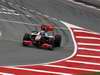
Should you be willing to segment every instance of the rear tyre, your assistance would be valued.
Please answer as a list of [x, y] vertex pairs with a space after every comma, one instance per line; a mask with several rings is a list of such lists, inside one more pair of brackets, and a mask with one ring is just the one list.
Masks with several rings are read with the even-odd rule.
[[55, 37], [54, 43], [55, 47], [60, 47], [61, 43], [61, 39], [62, 39], [60, 34], [56, 34]]

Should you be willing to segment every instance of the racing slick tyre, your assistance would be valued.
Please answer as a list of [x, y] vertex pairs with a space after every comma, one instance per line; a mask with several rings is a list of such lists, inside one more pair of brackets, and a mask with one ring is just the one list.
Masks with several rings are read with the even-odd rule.
[[31, 35], [27, 33], [26, 32], [23, 38], [23, 40], [31, 40]]
[[55, 36], [54, 45], [56, 47], [60, 47], [61, 43], [61, 35], [60, 34], [56, 34]]
[[[31, 39], [31, 35], [26, 33], [25, 34], [23, 38], [23, 42], [22, 45], [24, 46], [28, 46], [30, 43]], [[25, 41], [29, 41], [28, 42], [26, 45]]]
[[50, 37], [49, 42], [50, 45], [48, 49], [51, 50], [55, 49], [54, 48], [54, 40], [55, 39], [51, 38]]

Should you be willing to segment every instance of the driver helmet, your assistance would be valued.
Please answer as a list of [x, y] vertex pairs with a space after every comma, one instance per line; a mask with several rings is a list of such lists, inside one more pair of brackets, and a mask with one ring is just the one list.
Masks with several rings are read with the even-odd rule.
[[41, 30], [46, 31], [48, 31], [48, 26], [44, 24], [41, 25]]

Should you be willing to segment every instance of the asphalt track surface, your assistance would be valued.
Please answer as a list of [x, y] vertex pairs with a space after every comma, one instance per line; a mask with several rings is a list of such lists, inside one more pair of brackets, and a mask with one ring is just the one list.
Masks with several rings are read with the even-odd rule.
[[43, 1], [39, 0], [7, 0], [9, 1], [20, 4], [21, 5], [30, 9], [34, 9], [39, 11], [52, 17], [53, 17], [64, 20], [65, 21], [71, 23], [75, 25], [81, 26], [92, 30], [95, 31], [100, 32], [100, 24], [99, 26], [100, 22], [100, 15], [99, 11], [93, 10], [92, 10], [89, 8], [82, 7], [76, 4], [71, 3], [67, 0], [41, 0]]
[[[91, 11], [84, 8], [84, 10], [81, 7], [73, 5], [66, 2], [65, 2], [65, 0], [53, 0], [51, 1], [51, 0], [43, 0], [41, 1], [41, 0], [26, 0], [26, 1], [22, 0], [21, 1], [20, 0], [14, 1], [14, 2], [17, 2], [19, 4], [30, 9], [33, 9], [34, 10], [34, 9], [43, 13], [56, 18], [61, 19], [70, 23], [75, 24], [75, 25], [82, 26], [86, 28], [91, 29], [95, 31], [100, 32], [100, 30], [99, 30], [100, 19], [99, 19], [100, 16], [99, 13], [96, 12], [96, 13], [90, 11]], [[33, 48], [25, 48], [21, 46], [21, 45], [19, 41], [16, 43], [16, 39], [17, 39], [16, 36], [18, 35], [19, 32], [21, 31], [17, 32], [16, 35], [13, 36], [13, 38], [10, 38], [11, 36], [8, 36], [6, 37], [6, 35], [5, 35], [5, 37], [7, 38], [6, 40], [2, 40], [0, 46], [2, 46], [0, 47], [1, 48], [1, 52], [0, 52], [1, 54], [0, 55], [3, 55], [0, 57], [1, 59], [0, 60], [1, 60], [1, 65], [34, 64], [35, 63], [36, 64], [36, 63], [44, 63], [44, 62], [53, 61], [53, 60], [61, 59], [61, 58], [64, 58], [68, 56], [74, 51], [70, 50], [71, 51], [71, 53], [69, 53], [68, 52], [62, 49], [62, 50], [61, 49], [59, 51], [56, 50], [55, 51], [44, 51], [44, 50], [39, 50], [39, 49], [36, 49], [36, 48], [33, 50]], [[5, 23], [4, 22], [2, 23], [2, 22], [0, 22], [1, 24], [4, 24], [4, 25], [10, 25], [8, 27], [10, 29], [10, 27], [13, 27], [11, 26], [12, 24], [10, 23], [11, 24]], [[26, 18], [23, 19], [23, 21], [30, 23], [30, 21], [29, 20], [26, 21]], [[22, 33], [24, 33], [24, 31], [29, 31], [30, 30], [25, 27], [25, 30], [24, 31], [22, 31]], [[21, 28], [20, 26], [17, 30], [14, 31], [18, 31], [19, 28]], [[5, 18], [10, 19], [8, 17]], [[15, 24], [16, 27], [16, 24], [15, 23], [13, 25]], [[1, 26], [1, 29], [2, 29], [2, 26]], [[14, 41], [11, 41], [13, 39]], [[37, 57], [37, 56], [40, 56], [40, 57]], [[2, 18], [4, 18], [4, 16]], [[13, 18], [14, 20], [15, 18]], [[18, 21], [19, 19], [17, 19]], [[33, 51], [35, 51], [34, 53]], [[5, 53], [7, 53], [6, 55]], [[42, 54], [43, 56], [41, 56]], [[40, 57], [42, 57], [41, 59]], [[35, 59], [34, 61], [33, 59]], [[39, 61], [37, 59], [39, 59]], [[23, 26], [22, 26], [23, 29]], [[6, 29], [3, 29], [6, 30]], [[5, 31], [8, 32], [8, 31]], [[5, 33], [8, 34], [8, 33]], [[11, 33], [14, 34], [14, 33]], [[20, 3], [20, 2], [22, 2]], [[9, 39], [11, 39], [9, 40]], [[3, 43], [5, 43], [3, 44]], [[10, 48], [8, 49], [8, 48]], [[9, 51], [9, 50], [11, 50]], [[19, 50], [21, 50], [19, 51]], [[10, 52], [10, 51], [12, 51]], [[15, 52], [17, 52], [15, 53]], [[36, 54], [36, 53], [38, 53]], [[40, 54], [40, 53], [42, 53]], [[49, 54], [51, 54], [49, 55]], [[5, 56], [7, 56], [5, 57]], [[18, 56], [16, 57], [16, 56]], [[35, 56], [33, 57], [33, 56]], [[49, 56], [47, 57], [47, 56]], [[13, 60], [13, 59], [15, 59]], [[10, 0], [11, 1], [11, 0]], [[13, 2], [13, 1], [12, 1]], [[22, 19], [21, 19], [22, 20]], [[24, 19], [25, 19], [25, 20]], [[18, 24], [17, 24], [18, 25]], [[6, 27], [6, 26], [5, 26]], [[4, 27], [3, 27], [4, 28]], [[11, 31], [10, 31], [11, 32]], [[21, 34], [20, 34], [21, 35]], [[8, 38], [9, 38], [9, 39]], [[8, 40], [8, 41], [7, 40]], [[23, 53], [24, 52], [24, 53]], [[4, 53], [4, 54], [3, 54]], [[37, 61], [36, 60], [37, 60]], [[41, 61], [40, 60], [41, 60]], [[5, 61], [5, 62], [4, 62]]]
[[[13, 13], [10, 11], [6, 9], [12, 9], [10, 6], [4, 5], [6, 3], [1, 3], [0, 10], [0, 30], [1, 34], [0, 39], [0, 64], [1, 66], [6, 65], [18, 65], [35, 64], [44, 63], [57, 60], [65, 58], [69, 56], [73, 53], [74, 47], [73, 49], [73, 44], [70, 33], [69, 32], [67, 28], [68, 27], [64, 27], [66, 26], [57, 21], [55, 21], [51, 19], [43, 19], [45, 18], [41, 16], [36, 14], [37, 13], [28, 13], [28, 11], [26, 11], [16, 7], [17, 6], [13, 6], [13, 8], [17, 13]], [[60, 48], [53, 49], [55, 50], [53, 51], [52, 51], [41, 49], [36, 48], [32, 47], [23, 47], [21, 43], [22, 41], [23, 36], [25, 32], [29, 32], [33, 30], [37, 30], [34, 28], [39, 28], [38, 26], [36, 27], [33, 26], [39, 25], [43, 23], [50, 23], [48, 22], [53, 23], [54, 23], [57, 28], [58, 26], [57, 32], [61, 33], [62, 37], [62, 43]], [[32, 18], [30, 17], [25, 16], [29, 14], [33, 15], [32, 16]], [[64, 28], [66, 29], [60, 29], [60, 27]], [[18, 15], [15, 14], [20, 14]]]

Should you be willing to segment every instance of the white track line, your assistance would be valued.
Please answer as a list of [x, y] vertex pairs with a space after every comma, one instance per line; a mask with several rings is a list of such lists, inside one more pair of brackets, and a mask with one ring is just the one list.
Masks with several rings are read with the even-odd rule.
[[11, 15], [17, 15], [18, 16], [22, 14], [18, 14], [13, 12], [1, 12], [0, 10], [0, 14], [4, 14]]
[[[58, 20], [67, 27], [65, 28], [69, 28], [67, 29], [70, 31], [71, 35], [74, 45], [74, 49], [73, 53], [69, 56], [63, 59], [58, 60], [50, 62], [45, 63], [41, 63], [43, 64], [41, 65], [54, 63], [61, 62], [62, 62], [71, 58], [75, 56], [77, 52], [77, 45], [73, 32], [71, 28], [71, 26], [67, 25], [70, 23], [67, 23], [61, 20]], [[73, 28], [79, 28], [81, 27], [74, 26], [73, 24]], [[39, 63], [39, 65], [40, 65], [40, 64]]]
[[74, 45], [74, 51], [71, 56], [70, 56], [66, 59], [69, 59], [76, 55], [77, 51], [77, 45], [73, 32], [71, 28], [71, 26], [75, 28], [76, 27], [76, 28], [80, 28], [81, 30], [81, 27], [76, 26], [75, 26], [63, 21], [59, 21], [62, 23], [67, 27], [71, 34]]
[[29, 71], [33, 72], [31, 71], [35, 72], [46, 73], [56, 74], [61, 75], [73, 75], [71, 74], [59, 72], [55, 72], [43, 70], [35, 69], [22, 68], [12, 67], [8, 66], [6, 67], [2, 67], [5, 68], [11, 69], [22, 70]]
[[76, 36], [76, 38], [85, 39], [91, 39], [96, 40], [100, 40], [100, 38], [96, 37], [92, 37], [82, 36]]
[[84, 28], [77, 26], [74, 25], [63, 21], [60, 22], [63, 23], [63, 24], [68, 26], [69, 27], [75, 28], [84, 29]]
[[100, 56], [95, 56], [87, 55], [77, 54], [76, 56], [89, 58], [99, 58], [100, 60]]
[[100, 46], [100, 44], [88, 43], [83, 43], [79, 42], [76, 44], [80, 45], [84, 45], [95, 46]]
[[81, 30], [75, 30], [75, 29], [72, 31], [77, 32], [81, 32], [93, 34], [100, 35], [100, 33], [95, 32], [91, 31], [87, 31]]
[[[63, 59], [58, 60], [51, 62], [45, 63], [43, 64], [48, 64], [60, 62], [71, 58], [75, 56], [77, 52], [77, 45], [73, 32], [71, 28], [71, 26], [67, 25], [69, 24], [61, 20], [59, 21], [66, 26], [67, 29], [68, 27], [69, 32], [70, 30], [71, 35], [74, 45], [74, 49], [73, 53], [69, 56]], [[74, 26], [74, 29], [76, 27], [77, 29], [77, 26], [72, 25]], [[79, 28], [80, 27], [78, 27], [78, 28]]]
[[90, 62], [79, 61], [73, 60], [66, 60], [66, 62], [67, 62], [71, 63], [69, 62], [76, 63], [88, 64], [100, 66], [100, 63], [96, 63]]
[[66, 70], [70, 69], [73, 70], [71, 69], [76, 70], [86, 71], [95, 72], [100, 72], [100, 70], [92, 69], [79, 68], [71, 67], [66, 67], [68, 66], [64, 67], [66, 66], [53, 65], [43, 65], [45, 66], [52, 67], [61, 68], [65, 68]]
[[14, 75], [16, 74], [6, 73], [0, 72], [0, 75]]
[[2, 32], [0, 30], [0, 38], [2, 36]]
[[22, 24], [33, 25], [35, 24], [29, 23], [22, 22], [16, 21], [12, 21], [4, 19], [0, 19], [0, 21], [9, 22]]
[[94, 51], [100, 52], [100, 49], [98, 49], [88, 48], [78, 47], [79, 50], [83, 50]]
[[75, 0], [67, 0], [70, 1], [72, 3], [85, 8], [88, 8], [95, 11], [100, 11], [100, 9], [97, 9], [96, 7], [84, 4], [84, 3], [73, 1]]

